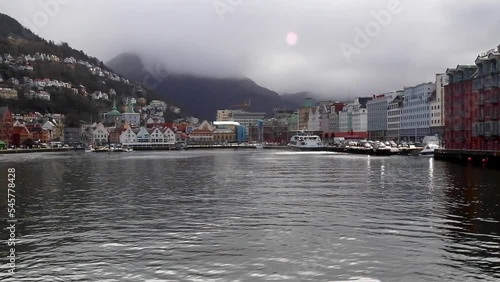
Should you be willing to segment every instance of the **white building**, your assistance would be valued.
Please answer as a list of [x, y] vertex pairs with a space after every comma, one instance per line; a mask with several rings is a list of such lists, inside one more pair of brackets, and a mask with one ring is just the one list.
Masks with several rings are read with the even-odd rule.
[[93, 130], [92, 137], [93, 135], [92, 142], [96, 145], [104, 145], [108, 143], [109, 137], [109, 133], [102, 123], [100, 123], [96, 125], [96, 126]]
[[373, 98], [371, 97], [359, 97], [354, 100], [353, 104], [352, 102], [344, 106], [343, 110], [339, 114], [339, 134], [336, 135], [342, 136], [348, 134], [352, 134], [363, 138], [367, 138], [368, 122], [368, 115], [366, 106], [367, 102]]
[[120, 143], [124, 145], [131, 144], [136, 144], [137, 142], [137, 136], [135, 132], [130, 128], [127, 129], [121, 133], [120, 138]]
[[176, 142], [176, 135], [174, 131], [169, 128], [163, 130], [159, 126], [149, 130], [144, 127], [139, 128], [141, 129], [135, 131], [129, 128], [121, 133], [120, 137], [120, 141], [123, 146], [136, 147], [172, 147]]
[[445, 87], [448, 83], [448, 76], [445, 74], [436, 74], [436, 88], [435, 95], [431, 98], [430, 105], [430, 135], [436, 135], [436, 134], [442, 138], [444, 135], [445, 118], [444, 114], [445, 100]]
[[436, 89], [436, 85], [431, 82], [427, 83], [423, 83], [412, 87], [406, 87], [404, 90], [404, 106], [402, 116], [400, 135], [402, 139], [417, 142], [421, 142], [425, 136], [430, 135], [430, 108], [429, 101]]
[[317, 107], [311, 107], [309, 110], [308, 118], [307, 129], [311, 131], [320, 131], [321, 129], [321, 115], [320, 108], [319, 106]]

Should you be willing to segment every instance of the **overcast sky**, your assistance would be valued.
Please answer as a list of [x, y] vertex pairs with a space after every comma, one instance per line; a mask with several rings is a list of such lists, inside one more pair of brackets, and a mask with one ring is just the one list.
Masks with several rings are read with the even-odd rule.
[[[345, 98], [350, 90], [351, 97], [381, 93], [424, 82], [434, 81], [435, 75], [459, 64], [473, 64], [476, 55], [500, 45], [500, 17], [500, 0], [457, 1], [453, 0], [329, 0], [86, 0], [34, 0], [12, 1], [1, 0], [0, 11], [13, 17], [47, 40], [68, 42], [72, 46], [106, 62], [122, 52], [137, 52], [152, 61], [164, 61], [169, 70], [221, 77], [232, 76], [247, 76], [263, 86], [281, 93], [307, 91], [319, 93], [326, 97]], [[355, 42], [357, 30], [369, 29], [368, 40]], [[377, 21], [374, 12], [383, 16]], [[51, 3], [50, 8], [44, 7], [44, 3]]]

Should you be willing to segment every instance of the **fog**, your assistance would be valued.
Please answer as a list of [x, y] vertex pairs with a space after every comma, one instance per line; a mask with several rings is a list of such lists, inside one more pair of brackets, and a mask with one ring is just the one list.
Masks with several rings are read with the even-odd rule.
[[333, 1], [319, 0], [170, 0], [124, 1], [102, 0], [72, 0], [6, 1], [0, 2], [0, 10], [16, 19], [36, 33], [48, 40], [68, 42], [72, 46], [106, 62], [123, 52], [137, 52], [149, 63], [165, 63], [169, 71], [216, 77], [248, 77], [265, 87], [281, 93], [308, 91], [332, 98], [341, 98], [376, 94], [434, 80], [435, 75], [459, 64], [472, 64], [477, 55], [497, 46], [500, 41], [494, 34], [500, 34], [499, 18], [500, 0], [457, 1], [453, 0], [399, 0], [368, 0], [364, 1], [346, 0]]

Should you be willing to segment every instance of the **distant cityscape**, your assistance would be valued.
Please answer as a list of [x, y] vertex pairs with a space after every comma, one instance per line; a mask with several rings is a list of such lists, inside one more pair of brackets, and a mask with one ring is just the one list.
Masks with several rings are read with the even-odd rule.
[[[64, 115], [56, 113], [12, 113], [7, 106], [0, 108], [0, 149], [9, 146], [34, 146], [56, 142], [71, 146], [102, 145], [113, 143], [131, 146], [173, 147], [180, 143], [203, 144], [217, 144], [251, 142], [286, 144], [294, 131], [305, 129], [316, 132], [325, 142], [332, 143], [339, 139], [358, 139], [421, 142], [426, 135], [438, 136], [446, 149], [499, 150], [499, 117], [500, 47], [478, 55], [472, 65], [458, 65], [435, 75], [435, 82], [426, 82], [379, 94], [356, 98], [351, 101], [322, 101], [315, 103], [311, 98], [305, 99], [303, 106], [294, 110], [276, 109], [272, 118], [266, 118], [267, 112], [249, 112], [250, 101], [244, 102], [236, 108], [218, 110], [213, 121], [202, 121], [195, 117], [188, 117], [172, 120], [164, 120], [164, 111], [181, 113], [181, 109], [158, 100], [147, 101], [143, 98], [126, 97], [121, 112], [116, 105], [116, 92], [105, 93], [98, 91], [88, 94], [83, 85], [77, 85], [48, 78], [32, 79], [27, 77], [21, 81], [14, 78], [1, 78], [0, 98], [17, 100], [19, 95], [15, 87], [22, 84], [35, 89], [23, 93], [25, 99], [51, 100], [47, 87], [62, 87], [70, 89], [76, 94], [88, 96], [93, 100], [113, 100], [112, 109], [102, 115], [100, 120], [87, 124], [64, 126]], [[0, 64], [13, 68], [34, 71], [31, 62], [39, 60], [61, 60], [69, 66], [80, 64], [86, 66], [93, 74], [126, 83], [131, 83], [126, 79], [84, 61], [77, 61], [71, 57], [63, 59], [56, 56], [37, 53], [33, 56], [23, 55], [15, 58], [7, 53], [0, 57]]]

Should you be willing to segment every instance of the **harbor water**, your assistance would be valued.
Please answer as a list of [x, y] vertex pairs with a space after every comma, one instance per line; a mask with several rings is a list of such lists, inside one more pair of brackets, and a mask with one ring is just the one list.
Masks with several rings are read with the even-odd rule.
[[[454, 164], [423, 157], [403, 156], [382, 157], [316, 152], [297, 153], [280, 150], [227, 150], [112, 153], [99, 154], [78, 152], [0, 155], [1, 258], [0, 280], [5, 281], [476, 281], [500, 281], [500, 176], [498, 170]], [[14, 276], [8, 273], [9, 256], [7, 210], [7, 171], [15, 167], [16, 266]]]

